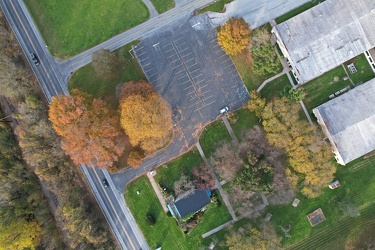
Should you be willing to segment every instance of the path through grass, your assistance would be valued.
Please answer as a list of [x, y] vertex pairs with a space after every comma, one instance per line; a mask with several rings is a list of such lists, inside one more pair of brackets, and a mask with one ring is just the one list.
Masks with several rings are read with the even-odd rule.
[[66, 0], [62, 1], [40, 0], [25, 0], [25, 3], [41, 33], [52, 55], [61, 58], [65, 58], [73, 56], [102, 42], [120, 33], [145, 21], [149, 18], [149, 13], [147, 8], [141, 0], [124, 0], [120, 1], [116, 0]]

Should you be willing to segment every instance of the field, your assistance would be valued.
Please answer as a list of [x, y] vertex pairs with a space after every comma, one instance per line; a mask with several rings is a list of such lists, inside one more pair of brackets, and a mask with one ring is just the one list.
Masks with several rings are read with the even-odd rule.
[[58, 58], [67, 58], [75, 55], [116, 35], [145, 21], [149, 18], [149, 13], [147, 8], [141, 0], [124, 0], [120, 1], [114, 0], [82, 0], [78, 1], [74, 0], [55, 1], [43, 0], [25, 0], [25, 3], [41, 33], [52, 55]]
[[309, 9], [319, 4], [319, 3], [325, 1], [323, 0], [314, 0], [316, 1], [311, 1], [306, 3], [295, 9], [275, 19], [275, 20], [278, 24], [287, 20]]
[[[221, 205], [217, 206], [213, 203], [209, 204], [207, 209], [203, 215], [203, 219], [188, 235], [184, 236], [175, 219], [165, 214], [147, 178], [144, 176], [128, 185], [125, 194], [125, 199], [128, 206], [139, 226], [146, 239], [149, 246], [153, 249], [160, 247], [167, 250], [182, 249], [197, 249], [203, 244], [201, 235], [230, 220], [231, 217], [219, 194], [216, 194]], [[197, 163], [198, 164], [201, 159], [196, 158], [187, 165], [184, 165], [186, 159], [193, 155], [189, 153], [169, 164], [168, 168], [162, 167], [159, 168], [155, 177], [156, 181], [163, 180], [171, 180], [171, 183], [164, 182], [170, 185], [175, 180], [179, 179], [181, 171], [186, 171]], [[156, 219], [156, 224], [151, 227], [146, 223], [145, 216], [150, 212]], [[197, 151], [194, 154], [200, 157]], [[137, 196], [137, 190], [141, 192]]]
[[[370, 224], [375, 224], [375, 168], [373, 167], [375, 163], [375, 157], [357, 160], [345, 166], [339, 166], [336, 175], [336, 179], [340, 181], [341, 187], [334, 190], [326, 188], [321, 196], [315, 199], [308, 199], [301, 196], [297, 196], [301, 201], [296, 209], [290, 205], [280, 206], [269, 206], [266, 211], [273, 214], [272, 221], [276, 227], [280, 226], [291, 225], [292, 229], [290, 231], [291, 239], [284, 239], [284, 246], [290, 249], [344, 249], [346, 239], [357, 232], [360, 228]], [[306, 215], [318, 208], [322, 208], [327, 220], [314, 227], [309, 224]], [[281, 229], [279, 232], [282, 235]]]
[[116, 51], [122, 63], [123, 69], [117, 73], [110, 82], [103, 80], [97, 77], [91, 63], [83, 67], [76, 71], [70, 79], [68, 85], [69, 90], [76, 88], [82, 91], [93, 95], [94, 97], [103, 99], [105, 100], [114, 107], [117, 107], [118, 103], [118, 99], [116, 93], [116, 87], [120, 84], [131, 80], [138, 81], [142, 79], [146, 79], [143, 72], [136, 59], [132, 57], [129, 51], [132, 45], [135, 45], [139, 42], [134, 42], [124, 46]]
[[214, 122], [210, 125], [205, 128], [200, 138], [200, 143], [203, 150], [207, 158], [209, 158], [215, 150], [219, 143], [223, 141], [227, 141], [225, 142], [231, 141], [231, 137], [226, 127], [221, 119]]
[[224, 12], [224, 11], [225, 4], [232, 2], [234, 0], [219, 0], [199, 10], [198, 9], [198, 13], [204, 13], [209, 11], [214, 12]]
[[151, 0], [152, 3], [159, 14], [163, 13], [167, 11], [175, 6], [175, 4], [174, 0]]

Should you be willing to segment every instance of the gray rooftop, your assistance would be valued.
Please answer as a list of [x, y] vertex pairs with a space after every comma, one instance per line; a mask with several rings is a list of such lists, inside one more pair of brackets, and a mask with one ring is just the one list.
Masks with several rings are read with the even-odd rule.
[[375, 148], [375, 79], [373, 79], [357, 87], [342, 95], [319, 106], [313, 110], [314, 114], [319, 118], [328, 131], [332, 140], [344, 163], [345, 164], [374, 150]]
[[280, 37], [288, 51], [290, 58], [300, 75], [302, 82], [306, 82], [332, 69], [354, 57], [375, 46], [375, 0], [328, 0], [274, 27]]

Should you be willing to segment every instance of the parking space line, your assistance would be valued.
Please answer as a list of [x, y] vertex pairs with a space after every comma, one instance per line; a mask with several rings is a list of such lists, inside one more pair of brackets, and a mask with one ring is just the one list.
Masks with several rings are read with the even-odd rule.
[[[180, 55], [181, 53], [182, 52], [186, 50], [191, 49], [188, 47], [184, 48], [183, 50], [179, 50]], [[191, 53], [190, 51], [189, 55]], [[186, 55], [185, 54], [185, 56], [186, 56]]]
[[201, 68], [198, 68], [192, 71], [189, 70], [189, 72], [190, 74], [199, 70]]
[[155, 69], [153, 68], [152, 68], [148, 70], [143, 71], [146, 73], [146, 74], [151, 71]]
[[158, 74], [156, 73], [153, 74], [148, 77], [150, 78], [154, 76]]
[[185, 64], [190, 61], [196, 59], [194, 57], [190, 59], [186, 61], [185, 60]]
[[178, 80], [179, 80], [183, 78], [187, 77], [185, 74], [184, 75], [178, 78]]
[[148, 57], [145, 58], [141, 60], [138, 61], [141, 62], [142, 62], [150, 58]]
[[177, 46], [181, 46], [187, 43], [186, 42], [185, 40], [183, 43], [179, 44], [177, 44]]
[[[183, 89], [184, 90], [186, 90], [194, 86], [192, 85], [189, 86]], [[188, 92], [188, 94], [186, 96], [190, 94]], [[195, 92], [194, 90], [193, 92]]]
[[232, 64], [230, 64], [225, 67], [223, 68], [226, 69], [230, 67], [234, 65]]
[[221, 62], [222, 64], [230, 60], [230, 58], [226, 59], [225, 61]]
[[[198, 64], [199, 63], [196, 63], [194, 64], [186, 67], [190, 68]], [[185, 62], [185, 64], [186, 64], [186, 63]]]
[[[184, 59], [191, 54], [191, 52], [185, 55], [182, 55], [183, 60]], [[194, 58], [194, 57], [193, 56], [193, 58]]]

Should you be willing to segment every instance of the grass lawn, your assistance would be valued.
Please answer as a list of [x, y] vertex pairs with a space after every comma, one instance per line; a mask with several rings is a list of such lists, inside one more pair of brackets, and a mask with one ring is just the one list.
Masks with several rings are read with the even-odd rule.
[[163, 13], [174, 7], [175, 7], [175, 1], [173, 0], [151, 0], [152, 3], [159, 14]]
[[[375, 163], [375, 156], [367, 159], [362, 158], [351, 163], [346, 166], [339, 166], [335, 177], [340, 181], [341, 187], [334, 190], [326, 188], [321, 196], [315, 199], [308, 199], [302, 196], [296, 195], [301, 201], [296, 209], [290, 205], [276, 206], [277, 205], [267, 207], [266, 211], [273, 215], [271, 222], [274, 223], [278, 230], [280, 235], [284, 235], [278, 227], [279, 225], [291, 225], [290, 233], [293, 238], [283, 240], [284, 247], [298, 249], [344, 249], [345, 239], [361, 227], [375, 221], [375, 168], [373, 167]], [[305, 215], [320, 207], [323, 211], [327, 220], [312, 228]], [[359, 210], [360, 215], [356, 217], [350, 217], [343, 209], [344, 206], [339, 203], [345, 201], [353, 207]]]
[[120, 84], [131, 80], [138, 81], [142, 79], [146, 79], [142, 70], [137, 60], [130, 55], [128, 51], [130, 50], [132, 45], [135, 45], [139, 42], [134, 42], [124, 46], [116, 51], [118, 55], [123, 63], [123, 70], [118, 72], [118, 75], [113, 77], [113, 81], [109, 82], [101, 79], [97, 77], [91, 63], [83, 67], [76, 71], [70, 79], [68, 85], [69, 90], [76, 88], [82, 91], [93, 95], [94, 97], [103, 99], [115, 107], [118, 105], [118, 98], [116, 95], [116, 87]]
[[254, 125], [259, 124], [259, 120], [255, 115], [255, 114], [246, 108], [243, 108], [231, 114], [230, 113], [229, 120], [230, 124], [233, 130], [235, 135], [240, 142], [242, 138], [244, 133], [249, 129], [253, 127]]
[[224, 8], [225, 4], [232, 2], [234, 0], [219, 0], [203, 8], [198, 10], [198, 13], [204, 13], [209, 11], [214, 12], [224, 12]]
[[61, 58], [71, 57], [120, 33], [145, 21], [149, 18], [149, 13], [147, 8], [141, 0], [82, 0], [78, 1], [74, 0], [55, 1], [45, 0], [24, 0], [26, 5], [38, 27], [52, 55]]
[[310, 1], [291, 11], [275, 19], [275, 20], [278, 24], [287, 20], [309, 9], [315, 6], [321, 2], [325, 1], [323, 0], [318, 0], [314, 1]]
[[191, 171], [194, 167], [198, 167], [203, 161], [197, 149], [195, 148], [187, 153], [172, 161], [162, 166], [157, 169], [157, 174], [154, 178], [157, 183], [161, 182], [164, 185], [170, 190], [173, 190], [173, 183], [180, 179], [182, 173], [192, 177]]
[[200, 138], [200, 143], [203, 150], [207, 158], [209, 158], [215, 150], [219, 143], [223, 141], [231, 141], [231, 137], [226, 127], [221, 119], [214, 122], [210, 125], [205, 128]]
[[306, 94], [304, 101], [306, 108], [312, 113], [312, 109], [330, 100], [329, 95], [333, 94], [338, 91], [348, 86], [353, 87], [349, 80], [342, 80], [346, 75], [344, 70], [341, 65], [336, 68], [309, 82], [300, 87]]
[[265, 97], [267, 101], [271, 101], [273, 98], [281, 96], [280, 95], [280, 94], [284, 88], [291, 85], [288, 78], [286, 74], [283, 75], [277, 78], [270, 82], [268, 82], [260, 92], [261, 95], [264, 99]]
[[[216, 207], [213, 203], [208, 205], [208, 207], [203, 216], [203, 219], [188, 235], [184, 236], [177, 223], [174, 218], [167, 216], [164, 212], [146, 176], [143, 176], [128, 185], [125, 194], [125, 199], [127, 204], [145, 237], [147, 242], [151, 249], [156, 249], [158, 246], [165, 250], [186, 249], [197, 249], [204, 244], [201, 235], [206, 232], [230, 220], [231, 217], [223, 202], [221, 201], [222, 205]], [[145, 217], [148, 213], [152, 214], [156, 220], [156, 224], [152, 227], [148, 226]], [[140, 196], [135, 192], [140, 190]], [[157, 175], [161, 175], [159, 171]], [[219, 201], [221, 198], [219, 195]]]
[[344, 65], [347, 65], [353, 62], [357, 70], [357, 72], [351, 75], [348, 69], [348, 73], [354, 84], [360, 83], [361, 82], [365, 82], [375, 77], [375, 75], [373, 71], [364, 54], [361, 54], [355, 58], [345, 63]]

